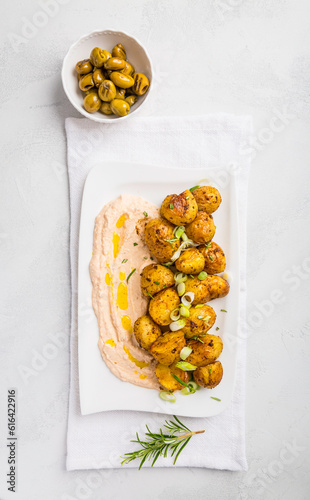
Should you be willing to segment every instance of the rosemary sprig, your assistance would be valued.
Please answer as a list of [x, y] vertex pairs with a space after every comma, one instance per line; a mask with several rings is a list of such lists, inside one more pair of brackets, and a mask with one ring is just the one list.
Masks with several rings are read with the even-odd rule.
[[175, 421], [171, 420], [169, 421], [165, 420], [164, 426], [168, 431], [160, 429], [158, 434], [151, 432], [148, 426], [146, 426], [147, 432], [145, 433], [146, 439], [143, 441], [136, 432], [136, 440], [131, 440], [131, 442], [141, 444], [141, 449], [124, 454], [121, 464], [122, 466], [136, 459], [140, 459], [139, 471], [146, 460], [152, 460], [151, 466], [153, 467], [155, 463], [160, 456], [167, 457], [170, 450], [172, 458], [174, 455], [174, 460], [173, 464], [175, 464], [179, 455], [191, 439], [193, 435], [206, 432], [204, 430], [192, 431], [187, 427], [174, 415]]

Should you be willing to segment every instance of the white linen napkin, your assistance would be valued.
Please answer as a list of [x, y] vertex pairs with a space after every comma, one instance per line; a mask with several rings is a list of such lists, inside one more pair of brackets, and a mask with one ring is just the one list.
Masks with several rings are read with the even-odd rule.
[[[205, 433], [193, 438], [179, 457], [176, 465], [180, 467], [201, 467], [234, 470], [247, 470], [245, 450], [245, 374], [246, 352], [246, 225], [247, 187], [250, 163], [250, 157], [244, 153], [251, 140], [252, 124], [250, 117], [218, 114], [198, 117], [148, 118], [132, 118], [117, 123], [100, 124], [87, 119], [66, 118], [68, 156], [68, 167], [70, 187], [71, 231], [72, 322], [71, 333], [71, 375], [67, 443], [67, 470], [83, 469], [120, 468], [120, 456], [135, 449], [129, 441], [135, 438], [136, 431], [143, 435], [147, 423], [155, 433], [161, 427], [165, 419], [173, 417], [160, 414], [125, 411], [104, 412], [85, 416], [80, 414], [78, 368], [77, 308], [77, 277], [79, 220], [84, 182], [92, 166], [103, 161], [117, 161], [122, 160], [178, 168], [192, 167], [219, 168], [219, 176], [235, 175], [237, 188], [240, 235], [240, 323], [236, 382], [233, 398], [229, 407], [217, 416], [201, 419], [182, 417], [182, 421], [192, 430], [205, 429]], [[155, 466], [170, 467], [173, 460], [160, 457]], [[134, 461], [124, 467], [137, 467], [140, 463]]]

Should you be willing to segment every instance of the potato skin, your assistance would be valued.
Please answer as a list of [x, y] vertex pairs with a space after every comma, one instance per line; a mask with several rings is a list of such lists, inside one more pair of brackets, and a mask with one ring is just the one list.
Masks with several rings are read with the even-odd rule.
[[222, 351], [223, 347], [223, 343], [220, 337], [214, 335], [208, 334], [201, 338], [202, 342], [195, 340], [189, 340], [186, 345], [192, 349], [191, 354], [187, 357], [186, 361], [198, 367], [202, 367], [214, 362], [218, 358]]
[[[216, 314], [212, 307], [206, 304], [199, 308], [192, 307], [189, 311], [191, 315], [187, 318], [185, 318], [186, 323], [183, 329], [186, 338], [188, 339], [194, 336], [204, 335], [214, 324], [216, 319]], [[202, 320], [204, 319], [199, 319], [200, 315], [204, 318], [208, 316], [211, 318], [207, 321]]]
[[146, 350], [149, 350], [151, 346], [157, 339], [162, 333], [159, 326], [148, 316], [146, 315], [140, 317], [135, 321], [134, 326], [134, 334], [136, 339], [140, 346]]
[[215, 188], [211, 186], [201, 186], [193, 191], [193, 195], [197, 203], [199, 210], [208, 213], [206, 214], [211, 214], [218, 209], [219, 205], [220, 205], [222, 200], [219, 191]]
[[171, 312], [180, 305], [180, 300], [178, 294], [175, 289], [168, 288], [158, 293], [154, 298], [150, 300], [149, 307], [149, 313], [153, 320], [158, 324], [162, 326], [169, 325], [172, 321], [170, 317]]
[[151, 253], [155, 256], [157, 260], [161, 263], [169, 262], [174, 253], [176, 252], [180, 245], [180, 241], [178, 240], [171, 243], [166, 240], [171, 240], [175, 238], [173, 233], [174, 227], [171, 223], [164, 219], [152, 219], [146, 224], [144, 233], [145, 241]]
[[150, 351], [154, 358], [160, 363], [164, 365], [169, 366], [177, 360], [179, 359], [180, 353], [182, 349], [186, 344], [183, 331], [181, 330], [174, 332], [168, 332], [160, 336], [153, 344], [150, 349]]
[[[176, 194], [168, 195], [164, 200], [161, 206], [160, 212], [161, 216], [176, 225], [180, 225], [187, 224], [193, 221], [196, 217], [198, 211], [198, 207], [195, 199], [193, 195], [190, 190], [186, 190], [178, 195]], [[174, 206], [170, 209], [170, 204]]]
[[212, 215], [208, 215], [207, 213], [203, 212], [198, 212], [197, 216], [194, 221], [186, 226], [186, 232], [187, 236], [195, 242], [203, 244], [207, 243], [211, 241], [215, 233], [215, 226]]
[[204, 257], [200, 251], [196, 248], [190, 248], [182, 252], [179, 258], [175, 261], [175, 265], [178, 270], [186, 274], [199, 274], [203, 270], [205, 265], [205, 261]]
[[202, 387], [206, 388], [211, 389], [217, 386], [221, 382], [223, 374], [223, 369], [222, 365], [220, 361], [215, 361], [215, 362], [199, 368], [193, 372], [193, 377], [195, 382]]
[[149, 298], [149, 294], [154, 296], [165, 288], [173, 287], [175, 283], [174, 277], [174, 273], [166, 267], [159, 264], [151, 264], [143, 268], [141, 279], [141, 287], [143, 295]]
[[211, 244], [208, 248], [204, 245], [197, 248], [205, 258], [205, 264], [204, 269], [207, 273], [212, 275], [220, 273], [224, 271], [226, 267], [226, 260], [224, 252], [218, 244], [212, 241]]
[[173, 391], [180, 390], [184, 388], [172, 375], [172, 373], [176, 375], [181, 380], [186, 383], [189, 381], [189, 376], [188, 372], [186, 372], [178, 368], [176, 368], [174, 364], [168, 366], [158, 363], [155, 368], [155, 373], [158, 379], [161, 386], [165, 389], [169, 391]]
[[189, 277], [185, 283], [185, 292], [193, 292], [195, 295], [192, 305], [202, 304], [211, 300], [222, 297], [226, 296], [229, 292], [229, 285], [227, 281], [219, 276], [215, 275], [209, 275], [203, 280], [199, 280], [198, 277], [191, 278]]

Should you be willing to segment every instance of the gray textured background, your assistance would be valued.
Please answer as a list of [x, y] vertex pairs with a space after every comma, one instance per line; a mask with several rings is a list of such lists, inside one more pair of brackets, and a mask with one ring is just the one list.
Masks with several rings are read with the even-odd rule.
[[[310, 6], [308, 0], [166, 0], [62, 1], [50, 0], [51, 13], [42, 18], [42, 6], [48, 2], [12, 0], [1, 7], [1, 133], [0, 230], [1, 272], [0, 499], [47, 500], [124, 498], [131, 499], [288, 499], [305, 500], [310, 497], [309, 470], [309, 331], [310, 224], [309, 162]], [[165, 115], [200, 114], [219, 111], [253, 114], [256, 140], [252, 146], [253, 166], [249, 189], [248, 249], [248, 318], [249, 325], [247, 374], [246, 430], [249, 472], [241, 473], [191, 469], [175, 470], [110, 471], [102, 474], [98, 482], [88, 471], [65, 472], [66, 434], [69, 373], [68, 346], [59, 347], [54, 357], [40, 364], [38, 354], [45, 353], [54, 333], [67, 336], [69, 331], [70, 293], [68, 246], [69, 212], [64, 117], [78, 115], [65, 97], [60, 80], [61, 62], [70, 44], [82, 35], [99, 28], [114, 28], [134, 34], [148, 47], [156, 72], [152, 96], [140, 114]], [[12, 494], [6, 490], [6, 394], [9, 387], [18, 387], [18, 493]]]

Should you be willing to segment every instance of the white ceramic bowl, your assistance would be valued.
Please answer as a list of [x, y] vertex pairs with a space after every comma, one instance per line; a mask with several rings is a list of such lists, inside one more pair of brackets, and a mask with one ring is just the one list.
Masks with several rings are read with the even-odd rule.
[[[112, 30], [98, 30], [82, 37], [70, 47], [64, 59], [62, 69], [62, 81], [64, 90], [71, 103], [81, 114], [90, 119], [101, 123], [124, 119], [133, 115], [143, 104], [148, 97], [152, 86], [152, 66], [150, 58], [146, 50], [138, 40], [126, 33]], [[98, 111], [92, 114], [87, 112], [84, 108], [83, 103], [83, 96], [78, 84], [77, 74], [75, 70], [75, 66], [77, 62], [83, 59], [88, 58], [92, 49], [97, 46], [111, 52], [113, 47], [118, 43], [123, 43], [127, 54], [127, 58], [134, 66], [136, 71], [144, 73], [148, 78], [150, 82], [150, 86], [145, 95], [139, 97], [137, 101], [132, 107], [128, 115], [121, 117], [114, 115], [105, 115]]]

